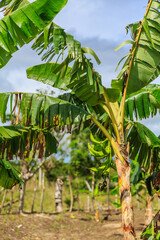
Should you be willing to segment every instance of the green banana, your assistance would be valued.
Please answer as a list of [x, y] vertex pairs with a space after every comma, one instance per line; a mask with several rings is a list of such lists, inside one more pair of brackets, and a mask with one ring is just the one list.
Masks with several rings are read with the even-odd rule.
[[106, 158], [105, 157], [109, 154], [107, 152], [103, 151], [96, 151], [94, 148], [94, 144], [93, 147], [89, 144], [91, 143], [88, 143], [88, 148], [91, 154], [97, 158], [98, 159]]
[[108, 139], [102, 140], [104, 141], [99, 141], [94, 138], [92, 132], [90, 135], [90, 139], [93, 143], [98, 144], [103, 144], [108, 141]]

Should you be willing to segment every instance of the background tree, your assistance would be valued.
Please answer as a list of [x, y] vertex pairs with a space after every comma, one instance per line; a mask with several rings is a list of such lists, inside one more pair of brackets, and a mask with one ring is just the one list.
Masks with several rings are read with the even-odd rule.
[[70, 138], [71, 141], [69, 146], [70, 148], [70, 162], [71, 170], [72, 174], [76, 180], [77, 184], [76, 189], [77, 206], [79, 210], [79, 198], [80, 182], [80, 178], [82, 182], [83, 181], [81, 188], [84, 187], [84, 182], [86, 182], [88, 188], [92, 195], [92, 211], [93, 209], [94, 188], [95, 185], [94, 172], [90, 170], [94, 167], [95, 168], [96, 168], [98, 164], [96, 159], [92, 156], [91, 155], [88, 150], [88, 145], [90, 134], [90, 130], [91, 129], [87, 128], [86, 129], [79, 131], [79, 129], [76, 130], [72, 132], [72, 134]]

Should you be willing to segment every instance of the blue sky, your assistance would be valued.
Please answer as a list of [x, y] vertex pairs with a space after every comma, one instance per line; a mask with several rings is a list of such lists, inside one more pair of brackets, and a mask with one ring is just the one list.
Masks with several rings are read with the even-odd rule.
[[55, 19], [59, 24], [69, 31], [74, 31], [79, 36], [83, 38], [98, 37], [103, 39], [114, 40], [120, 40], [124, 38], [125, 32], [125, 26], [130, 23], [136, 21], [140, 20], [143, 16], [145, 11], [145, 7], [148, 1], [144, 0], [127, 1], [125, 0], [122, 1], [116, 0], [69, 0], [66, 6], [58, 15]]
[[[125, 0], [121, 1], [117, 0], [69, 0], [66, 6], [57, 16], [54, 21], [68, 32], [74, 35], [76, 39], [83, 43], [81, 45], [93, 48], [99, 57], [102, 63], [100, 66], [95, 66], [102, 76], [102, 78], [104, 85], [109, 87], [112, 79], [116, 77], [115, 69], [119, 60], [128, 53], [129, 48], [125, 47], [117, 52], [113, 51], [120, 43], [130, 38], [126, 33], [125, 26], [131, 23], [142, 19], [148, 2], [148, 0]], [[1, 91], [16, 91], [35, 92], [37, 88], [46, 88], [46, 86], [35, 81], [26, 79], [25, 69], [29, 67], [41, 63], [40, 57], [34, 51], [30, 49], [30, 45], [23, 47], [21, 50], [14, 54], [12, 59], [10, 61], [4, 68], [0, 70], [1, 86]], [[152, 122], [149, 120], [146, 121], [147, 126], [152, 128], [153, 131], [158, 134], [158, 130], [159, 126], [158, 121], [158, 117], [152, 120]]]
[[[141, 19], [145, 11], [145, 7], [147, 4], [147, 0], [126, 1], [110, 0], [69, 0], [67, 4], [61, 12], [57, 16], [54, 21], [57, 24], [64, 28], [67, 32], [73, 34], [77, 40], [81, 41], [83, 46], [87, 46], [93, 48], [96, 52], [101, 60], [102, 64], [97, 69], [102, 74], [102, 78], [105, 85], [109, 85], [112, 78], [117, 77], [114, 72], [116, 65], [120, 58], [124, 56], [128, 49], [123, 49], [116, 53], [114, 51], [115, 47], [128, 38], [129, 36], [126, 37], [125, 25]], [[27, 91], [34, 92], [39, 87], [39, 83], [26, 79], [25, 69], [33, 65], [40, 63], [40, 59], [34, 51], [32, 51], [29, 45], [24, 47], [13, 55], [13, 57], [10, 61], [4, 68], [0, 70], [1, 82], [1, 91]], [[41, 87], [45, 87], [42, 84]]]

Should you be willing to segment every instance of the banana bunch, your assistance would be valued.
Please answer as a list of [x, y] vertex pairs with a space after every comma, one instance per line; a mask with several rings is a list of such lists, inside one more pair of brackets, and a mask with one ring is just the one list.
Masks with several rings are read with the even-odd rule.
[[92, 133], [91, 132], [90, 139], [92, 143], [93, 144], [88, 143], [88, 148], [91, 154], [98, 159], [102, 159], [108, 156], [111, 150], [109, 146], [108, 145], [108, 141], [107, 139], [103, 141], [102, 140], [98, 140], [93, 137]]

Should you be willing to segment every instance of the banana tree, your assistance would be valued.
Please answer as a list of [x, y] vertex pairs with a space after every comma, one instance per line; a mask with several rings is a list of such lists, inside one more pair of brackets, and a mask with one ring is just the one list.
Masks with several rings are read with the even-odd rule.
[[[159, 88], [153, 86], [151, 91], [141, 89], [159, 76], [159, 67], [160, 63], [159, 52], [159, 33], [160, 29], [159, 20], [159, 15], [160, 1], [149, 0], [145, 15], [142, 21], [129, 25], [128, 28], [131, 32], [133, 39], [126, 42], [133, 44], [122, 69], [118, 75], [117, 79], [112, 81], [112, 88], [105, 88], [102, 84], [101, 77], [94, 69], [91, 60], [86, 57], [85, 53], [89, 53], [93, 55], [99, 64], [99, 59], [91, 49], [87, 48], [82, 48], [79, 42], [75, 40], [71, 35], [65, 34], [64, 30], [52, 23], [47, 26], [37, 39], [36, 43], [32, 47], [38, 50], [40, 54], [44, 52], [43, 60], [51, 61], [55, 54], [63, 55], [65, 49], [68, 49], [68, 56], [60, 63], [50, 63], [38, 65], [27, 70], [28, 77], [64, 90], [71, 90], [82, 103], [84, 103], [85, 110], [80, 107], [76, 108], [76, 112], [70, 110], [76, 105], [66, 105], [68, 108], [61, 107], [59, 112], [60, 100], [49, 101], [51, 97], [47, 97], [48, 105], [43, 106], [40, 96], [36, 96], [34, 104], [29, 99], [29, 104], [26, 104], [22, 112], [22, 116], [24, 115], [23, 123], [26, 124], [45, 126], [49, 127], [50, 124], [55, 125], [70, 125], [74, 123], [75, 117], [72, 118], [72, 114], [76, 114], [76, 119], [81, 112], [81, 114], [90, 117], [90, 119], [98, 128], [109, 141], [115, 153], [115, 160], [117, 168], [121, 203], [122, 207], [122, 219], [125, 239], [135, 239], [135, 234], [133, 222], [133, 212], [130, 185], [130, 173], [131, 169], [129, 159], [129, 141], [131, 146], [131, 152], [134, 156], [138, 151], [145, 152], [147, 159], [145, 163], [148, 162], [152, 147], [159, 147], [160, 143], [154, 135], [146, 128], [133, 121], [133, 115], [137, 118], [145, 118], [152, 114], [153, 116], [159, 107]], [[135, 136], [139, 139], [140, 143], [136, 145]], [[10, 14], [15, 14], [21, 8]], [[108, 130], [109, 125], [112, 131]], [[147, 145], [147, 151], [144, 149]], [[133, 103], [136, 102], [136, 107]], [[140, 139], [143, 140], [142, 144]]]
[[[31, 42], [38, 34], [42, 32], [44, 28], [50, 23], [60, 10], [64, 7], [68, 0], [57, 1], [43, 0], [38, 0], [32, 3], [26, 0], [2, 0], [0, 3], [0, 7], [4, 13], [5, 17], [0, 20], [0, 69], [11, 59], [13, 53], [17, 51], [21, 47], [25, 44]], [[6, 163], [4, 158], [1, 163], [1, 177], [0, 181], [2, 185], [6, 188], [11, 188], [15, 184], [21, 181], [18, 176], [16, 172], [9, 163]], [[18, 150], [15, 144], [15, 137], [21, 141], [19, 137], [20, 131], [12, 129], [6, 129], [1, 128], [0, 130], [2, 135], [0, 138], [1, 146], [4, 152], [5, 145], [9, 142], [11, 142], [11, 138], [13, 137], [12, 141], [13, 145], [11, 147], [15, 154], [15, 149]], [[10, 176], [6, 182], [4, 176]], [[3, 151], [2, 158], [3, 158], [4, 153]], [[5, 144], [3, 143], [5, 138]], [[4, 138], [3, 133], [5, 136]], [[12, 152], [11, 150], [8, 151]], [[19, 146], [19, 144], [16, 145]]]
[[[50, 130], [46, 130], [33, 127], [23, 127], [15, 125], [16, 126], [10, 126], [0, 127], [0, 174], [1, 172], [0, 179], [0, 185], [7, 189], [11, 189], [15, 185], [19, 183], [21, 185], [20, 192], [19, 211], [21, 214], [23, 210], [25, 191], [27, 181], [33, 177], [39, 169], [44, 163], [47, 157], [56, 152], [57, 141], [53, 134]], [[21, 174], [10, 164], [10, 160], [15, 160], [20, 162], [21, 170]], [[40, 163], [39, 160], [43, 158], [43, 159]]]
[[[42, 130], [30, 127], [29, 128], [25, 127], [15, 126], [1, 126], [0, 129], [0, 169], [1, 173], [0, 178], [0, 185], [7, 189], [11, 189], [15, 185], [19, 183], [23, 186], [24, 182], [34, 175], [33, 169], [34, 171], [34, 159], [36, 155], [39, 159], [43, 153], [46, 157], [56, 152], [57, 140], [51, 132], [46, 130]], [[26, 175], [20, 178], [17, 170], [13, 168], [9, 161], [11, 160], [19, 159], [25, 161], [27, 165], [27, 159], [29, 158], [30, 152], [32, 152], [32, 156], [29, 161], [28, 165], [32, 163], [32, 167]], [[44, 148], [42, 145], [45, 145], [45, 150]]]
[[[0, 100], [1, 104], [0, 111], [1, 119], [2, 123], [6, 122], [8, 116], [7, 111], [7, 105], [11, 104], [10, 105], [10, 113], [9, 118], [13, 126], [8, 126], [0, 127], [0, 157], [2, 161], [0, 161], [1, 171], [0, 181], [0, 185], [6, 188], [10, 188], [19, 183], [25, 185], [26, 181], [34, 175], [33, 166], [34, 160], [37, 155], [38, 158], [47, 157], [56, 152], [57, 142], [56, 138], [54, 136], [53, 125], [56, 130], [60, 130], [61, 126], [66, 125], [67, 127], [67, 131], [70, 131], [71, 126], [74, 122], [78, 122], [87, 117], [88, 113], [76, 106], [65, 101], [48, 96], [40, 94], [4, 93], [0, 93]], [[25, 173], [23, 170], [22, 180], [18, 177], [19, 173], [14, 170], [8, 161], [8, 160], [15, 159], [16, 156], [24, 163], [28, 165], [28, 168], [32, 163], [32, 168], [27, 170], [27, 167], [25, 167]], [[28, 164], [27, 164], [26, 160], [31, 156], [32, 151], [32, 157]], [[28, 127], [23, 127], [20, 125], [31, 125]], [[38, 128], [32, 126], [34, 125], [38, 125]]]
[[[159, 68], [160, 64], [159, 51], [160, 42], [158, 37], [160, 29], [159, 20], [159, 15], [160, 1], [150, 0], [147, 7], [143, 21], [129, 25], [128, 28], [131, 32], [132, 40], [127, 41], [117, 48], [118, 49], [126, 43], [131, 43], [132, 47], [122, 68], [116, 80], [112, 80], [112, 88], [106, 88], [102, 85], [101, 76], [94, 70], [93, 65], [87, 58], [84, 53], [91, 53], [99, 63], [99, 60], [90, 49], [82, 48], [78, 52], [76, 41], [72, 38], [68, 38], [70, 35], [65, 34], [63, 29], [53, 24], [46, 30], [48, 38], [47, 41], [43, 32], [32, 47], [38, 50], [40, 54], [44, 52], [43, 60], [51, 61], [53, 57], [56, 53], [63, 54], [63, 50], [68, 48], [68, 55], [60, 64], [56, 63], [48, 63], [32, 67], [27, 70], [27, 76], [31, 78], [64, 90], [70, 90], [82, 101], [92, 108], [95, 112], [100, 114], [101, 118], [98, 118], [95, 114], [91, 114], [90, 120], [101, 130], [103, 134], [110, 142], [115, 154], [115, 159], [117, 168], [120, 194], [122, 209], [122, 215], [124, 234], [125, 239], [135, 239], [135, 233], [133, 225], [133, 213], [130, 186], [130, 173], [131, 169], [129, 159], [129, 147], [133, 156], [137, 151], [141, 151], [140, 162], [142, 159], [142, 153], [145, 153], [147, 157], [145, 161], [147, 162], [151, 153], [151, 146], [159, 147], [160, 142], [150, 131], [143, 126], [133, 121], [133, 116], [140, 119], [145, 118], [151, 115], [155, 115], [159, 105], [159, 86], [151, 86], [145, 89], [141, 89], [159, 76]], [[135, 140], [135, 136], [144, 141], [138, 145]], [[112, 132], [108, 132], [108, 126], [112, 126]], [[69, 39], [72, 44], [69, 47], [67, 46]], [[103, 113], [105, 117], [103, 124], [102, 123]], [[146, 146], [148, 146], [148, 150], [144, 151]], [[72, 61], [74, 66], [69, 65]]]

